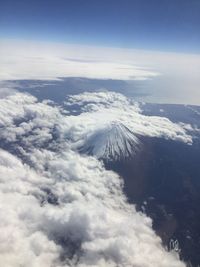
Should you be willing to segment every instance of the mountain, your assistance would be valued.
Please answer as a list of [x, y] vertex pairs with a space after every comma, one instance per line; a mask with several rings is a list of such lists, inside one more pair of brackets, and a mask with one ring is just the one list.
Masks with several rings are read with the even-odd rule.
[[83, 146], [81, 146], [80, 151], [87, 154], [95, 156], [100, 159], [104, 159], [106, 161], [115, 161], [124, 160], [132, 157], [139, 150], [141, 145], [139, 140], [132, 131], [131, 131], [124, 125], [120, 122], [112, 122], [111, 124], [103, 128], [98, 130], [88, 138], [86, 140]]

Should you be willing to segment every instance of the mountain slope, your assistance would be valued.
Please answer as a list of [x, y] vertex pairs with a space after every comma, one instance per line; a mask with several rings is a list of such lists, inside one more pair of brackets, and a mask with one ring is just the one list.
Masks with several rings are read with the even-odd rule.
[[104, 128], [96, 131], [93, 135], [86, 139], [85, 143], [80, 149], [81, 152], [89, 154], [108, 161], [115, 161], [125, 159], [131, 157], [136, 153], [140, 146], [140, 142], [138, 138], [125, 126], [121, 123], [117, 122], [112, 122], [111, 124]]

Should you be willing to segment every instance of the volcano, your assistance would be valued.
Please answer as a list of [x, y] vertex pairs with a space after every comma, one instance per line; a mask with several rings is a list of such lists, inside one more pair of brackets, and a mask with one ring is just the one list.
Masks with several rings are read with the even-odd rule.
[[98, 159], [102, 159], [105, 161], [118, 161], [125, 160], [134, 156], [140, 148], [141, 144], [139, 138], [121, 122], [112, 122], [112, 123], [103, 128], [99, 129], [89, 137], [88, 137], [84, 143], [80, 148], [80, 152], [97, 157]]

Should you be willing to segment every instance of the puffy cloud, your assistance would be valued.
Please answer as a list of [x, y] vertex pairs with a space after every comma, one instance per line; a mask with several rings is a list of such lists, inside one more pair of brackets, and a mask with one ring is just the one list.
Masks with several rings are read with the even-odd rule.
[[72, 146], [83, 143], [94, 134], [101, 130], [106, 128], [114, 122], [120, 123], [127, 127], [135, 136], [163, 137], [169, 139], [182, 141], [188, 143], [192, 143], [192, 138], [185, 130], [189, 126], [182, 123], [179, 124], [173, 123], [168, 119], [164, 117], [152, 116], [146, 116], [142, 114], [139, 105], [120, 94], [112, 92], [100, 92], [96, 93], [84, 93], [79, 95], [69, 96], [65, 104], [66, 109], [76, 111], [77, 115], [64, 116], [65, 112], [61, 107], [53, 106], [45, 101], [38, 103], [35, 97], [25, 94], [20, 93], [14, 94], [0, 100], [0, 122], [1, 130], [0, 137], [5, 139], [8, 142], [23, 142], [30, 146], [36, 145], [40, 147], [47, 145], [53, 145], [54, 141], [65, 142], [67, 139]]
[[[151, 229], [151, 221], [146, 216], [136, 212], [134, 207], [127, 204], [121, 192], [120, 179], [114, 173], [106, 171], [101, 164], [93, 158], [82, 157], [71, 151], [58, 155], [54, 154], [48, 155], [43, 151], [42, 162], [48, 165], [45, 178], [42, 172], [38, 173], [32, 170], [10, 154], [1, 150], [0, 155], [1, 166], [0, 170], [1, 182], [0, 190], [2, 219], [0, 225], [2, 234], [0, 238], [0, 259], [7, 266], [109, 266], [185, 266], [178, 259], [176, 255], [167, 252], [162, 248], [160, 240]], [[58, 197], [57, 203], [49, 200], [49, 192]], [[32, 154], [37, 156], [37, 151]]]
[[[73, 129], [73, 138], [77, 140], [83, 139], [83, 136], [90, 136], [97, 131], [105, 128], [113, 122], [117, 122], [126, 126], [131, 132], [137, 136], [163, 137], [167, 139], [178, 140], [188, 143], [192, 143], [192, 138], [185, 130], [186, 125], [173, 123], [168, 119], [164, 117], [154, 116], [147, 116], [143, 115], [138, 104], [120, 94], [112, 92], [105, 92], [89, 93], [87, 92], [82, 94], [70, 96], [66, 102], [66, 106], [73, 106], [73, 110], [78, 106], [77, 110], [79, 110], [80, 116], [71, 116], [67, 119], [71, 122], [68, 127]], [[61, 127], [66, 127], [66, 125], [62, 125]]]
[[33, 195], [37, 195], [43, 180], [42, 176], [37, 174], [27, 166], [23, 165], [21, 161], [6, 151], [0, 150], [0, 180], [0, 215], [1, 219], [0, 226], [1, 231], [0, 244], [0, 259], [3, 264], [10, 267], [17, 266], [40, 266], [49, 267], [53, 261], [57, 258], [59, 251], [59, 247], [44, 234], [37, 226], [37, 220], [40, 220], [41, 208], [38, 199]]
[[1, 232], [0, 241], [0, 259], [7, 267], [37, 267], [41, 266], [46, 267], [76, 266], [81, 267], [91, 266], [95, 267], [106, 266], [113, 267], [117, 266], [124, 267], [132, 266], [143, 267], [181, 267], [185, 266], [174, 252], [167, 252], [162, 246], [160, 238], [153, 232], [151, 219], [144, 214], [137, 212], [133, 205], [128, 204], [123, 192], [123, 182], [118, 175], [105, 169], [103, 163], [94, 157], [83, 155], [74, 149], [77, 142], [84, 142], [86, 137], [116, 120], [129, 127], [134, 135], [144, 135], [169, 138], [186, 142], [191, 142], [191, 138], [181, 125], [175, 124], [165, 118], [153, 117], [148, 117], [141, 114], [138, 105], [119, 94], [105, 92], [92, 94], [86, 93], [82, 95], [70, 96], [65, 104], [66, 109], [77, 106], [77, 115], [66, 115], [61, 107], [53, 106], [46, 102], [38, 102], [33, 96], [17, 93], [0, 100], [0, 125], [1, 129], [0, 138], [1, 142], [0, 159], [0, 211], [1, 215], [0, 228]]

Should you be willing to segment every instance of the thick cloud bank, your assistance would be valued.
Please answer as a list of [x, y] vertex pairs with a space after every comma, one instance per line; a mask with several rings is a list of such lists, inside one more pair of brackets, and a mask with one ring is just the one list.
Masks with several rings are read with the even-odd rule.
[[158, 73], [148, 68], [143, 68], [133, 63], [135, 62], [130, 63], [122, 62], [121, 60], [105, 59], [102, 60], [102, 56], [98, 56], [98, 51], [95, 52], [96, 56], [91, 58], [91, 48], [85, 49], [77, 56], [78, 52], [84, 48], [74, 46], [73, 48], [66, 46], [37, 43], [25, 42], [7, 42], [1, 40], [0, 49], [0, 55], [1, 59], [0, 66], [0, 80], [20, 80], [24, 79], [49, 80], [55, 80], [61, 77], [75, 77], [103, 79], [132, 80], [144, 80], [158, 76]]
[[105, 170], [103, 163], [94, 157], [80, 154], [76, 148], [87, 140], [90, 136], [111, 123], [118, 121], [130, 129], [133, 134], [137, 136], [144, 135], [168, 138], [188, 143], [193, 142], [182, 125], [175, 124], [165, 118], [148, 117], [141, 114], [138, 105], [121, 95], [114, 93], [104, 92], [100, 93], [88, 93], [68, 97], [63, 108], [58, 107], [47, 101], [40, 103], [33, 97], [25, 94], [15, 93], [0, 99], [0, 138], [1, 142], [0, 157], [0, 262], [7, 267], [48, 267], [75, 266], [84, 267], [88, 266], [133, 267], [181, 267], [186, 266], [179, 259], [175, 252], [168, 252], [162, 247], [160, 238], [156, 236], [152, 229], [151, 220], [144, 214], [136, 212], [135, 207], [128, 204], [122, 190], [123, 182], [115, 173]]

